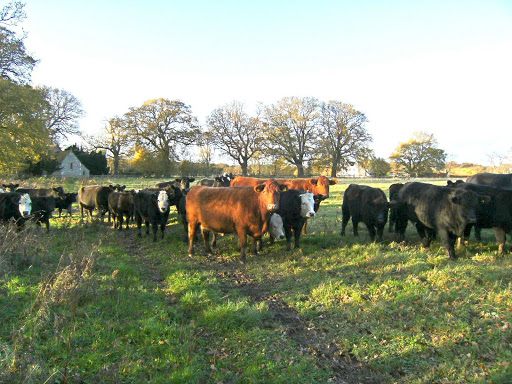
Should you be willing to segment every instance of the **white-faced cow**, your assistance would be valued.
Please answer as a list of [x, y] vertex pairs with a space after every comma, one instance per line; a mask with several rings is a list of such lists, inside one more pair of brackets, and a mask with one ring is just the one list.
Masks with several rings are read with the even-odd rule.
[[300, 238], [302, 230], [307, 219], [315, 216], [315, 212], [314, 208], [315, 202], [313, 193], [301, 191], [293, 189], [289, 189], [281, 194], [279, 208], [277, 212], [282, 218], [284, 231], [287, 242], [286, 249], [287, 251], [291, 250], [291, 240], [293, 234], [294, 240], [294, 248], [298, 248], [300, 245]]
[[0, 222], [6, 223], [13, 220], [19, 228], [23, 227], [24, 222], [30, 217], [32, 209], [32, 202], [29, 194], [22, 194], [15, 192], [0, 193]]
[[134, 196], [135, 219], [137, 223], [138, 231], [138, 236], [142, 237], [142, 223], [145, 222], [146, 228], [146, 233], [149, 234], [149, 228], [152, 227], [153, 233], [153, 241], [157, 241], [157, 236], [158, 226], [161, 230], [161, 236], [163, 239], [166, 224], [169, 216], [170, 207], [168, 194], [174, 190], [171, 189], [167, 190], [158, 190], [154, 191], [150, 190], [143, 190], [138, 192]]

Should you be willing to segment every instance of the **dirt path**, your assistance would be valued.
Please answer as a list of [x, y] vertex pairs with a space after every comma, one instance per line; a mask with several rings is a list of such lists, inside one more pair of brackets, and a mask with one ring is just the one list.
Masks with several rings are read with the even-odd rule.
[[277, 282], [269, 281], [260, 283], [249, 276], [243, 267], [236, 266], [236, 262], [224, 264], [212, 263], [209, 268], [215, 269], [218, 276], [226, 283], [224, 288], [227, 292], [233, 287], [237, 287], [255, 303], [265, 302], [272, 313], [271, 319], [265, 325], [269, 327], [275, 327], [275, 322], [279, 322], [282, 326], [287, 337], [295, 342], [298, 346], [300, 353], [313, 355], [317, 360], [318, 365], [327, 370], [331, 370], [334, 374], [330, 382], [339, 384], [374, 383], [382, 383], [382, 377], [360, 362], [353, 354], [339, 349], [329, 336], [328, 331], [317, 326], [311, 321], [303, 319], [297, 311], [289, 306], [278, 294], [271, 294], [271, 287]]

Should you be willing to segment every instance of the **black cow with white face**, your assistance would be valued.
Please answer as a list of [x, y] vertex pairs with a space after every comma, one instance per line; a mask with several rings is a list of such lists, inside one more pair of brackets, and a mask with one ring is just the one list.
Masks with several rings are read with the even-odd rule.
[[479, 195], [472, 191], [417, 182], [410, 182], [405, 184], [399, 192], [397, 198], [397, 229], [400, 241], [404, 240], [405, 231], [409, 220], [414, 223], [421, 238], [423, 246], [428, 248], [437, 234], [450, 259], [456, 259], [455, 244], [457, 238], [462, 236], [466, 226], [477, 222], [476, 210], [479, 204], [490, 202], [490, 197]]
[[350, 184], [344, 194], [342, 209], [342, 226], [341, 235], [345, 236], [345, 230], [350, 218], [352, 217], [353, 230], [354, 236], [358, 236], [358, 223], [362, 222], [367, 226], [371, 241], [382, 241], [383, 231], [388, 218], [389, 203], [384, 192], [380, 189], [364, 185]]
[[29, 194], [23, 194], [15, 192], [7, 192], [5, 193], [0, 193], [0, 222], [7, 223], [11, 220], [15, 222], [18, 228], [23, 227], [25, 221], [29, 219], [32, 211], [32, 201]]

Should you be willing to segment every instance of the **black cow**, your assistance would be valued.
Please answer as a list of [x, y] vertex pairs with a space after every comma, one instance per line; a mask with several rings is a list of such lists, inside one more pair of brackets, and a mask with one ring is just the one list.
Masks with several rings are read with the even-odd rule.
[[282, 217], [284, 233], [287, 241], [286, 250], [291, 251], [291, 239], [293, 233], [294, 239], [294, 248], [298, 248], [300, 240], [301, 233], [308, 218], [315, 216], [315, 201], [313, 193], [305, 191], [292, 189], [280, 193], [279, 207], [276, 212]]
[[382, 241], [383, 231], [387, 222], [388, 216], [389, 203], [384, 192], [380, 189], [364, 185], [350, 184], [344, 194], [342, 208], [342, 224], [341, 235], [345, 236], [345, 230], [350, 218], [352, 217], [353, 230], [354, 236], [358, 236], [358, 223], [363, 222], [367, 227], [371, 241], [375, 241], [376, 237], [378, 242]]
[[30, 216], [32, 208], [32, 202], [30, 196], [27, 194], [23, 194], [15, 192], [8, 192], [4, 193], [0, 193], [0, 222], [6, 223], [12, 220], [15, 222], [18, 228], [22, 228], [25, 222]]
[[65, 209], [68, 211], [68, 215], [72, 217], [72, 204], [77, 201], [77, 199], [78, 193], [65, 193], [65, 195], [64, 199], [56, 199], [56, 204], [55, 208], [58, 209], [59, 213], [59, 217], [61, 217], [62, 210]]
[[158, 183], [154, 186], [157, 188], [164, 188], [168, 186], [174, 186], [180, 189], [180, 190], [189, 189], [190, 187], [190, 183], [196, 180], [194, 179], [196, 178], [185, 176], [180, 178], [176, 178], [175, 181], [171, 181]]
[[44, 223], [48, 233], [50, 227], [50, 223], [49, 219], [52, 217], [52, 213], [55, 209], [57, 199], [52, 196], [31, 196], [32, 205], [31, 220], [35, 221], [35, 223], [39, 226]]
[[126, 217], [126, 229], [129, 230], [129, 225], [130, 219], [134, 214], [134, 196], [137, 192], [134, 190], [127, 192], [112, 192], [108, 197], [108, 203], [110, 212], [112, 216], [113, 223], [114, 229], [122, 230], [122, 228], [124, 217]]
[[11, 184], [2, 184], [2, 186], [5, 190], [7, 192], [15, 192], [16, 190], [19, 186], [19, 184], [9, 183]]
[[203, 186], [218, 187], [230, 187], [230, 184], [231, 180], [229, 177], [225, 176], [217, 176], [213, 179], [206, 179], [208, 178], [202, 179], [199, 183], [199, 185]]
[[447, 186], [450, 187], [456, 188], [457, 187], [460, 185], [466, 183], [462, 180], [457, 180], [454, 182], [450, 180], [447, 180]]
[[403, 187], [404, 183], [394, 183], [396, 184], [391, 184], [389, 187], [389, 200], [391, 204], [390, 203], [389, 218], [389, 233], [396, 232], [396, 216], [397, 216], [395, 203], [394, 203], [398, 194], [399, 190]]
[[79, 189], [78, 194], [78, 199], [81, 212], [81, 220], [83, 220], [83, 216], [84, 210], [86, 210], [89, 218], [92, 220], [92, 212], [94, 209], [98, 209], [98, 214], [101, 218], [102, 222], [104, 221], [104, 216], [108, 211], [108, 220], [110, 223], [110, 213], [108, 205], [108, 197], [115, 189], [113, 185], [105, 186], [101, 186], [95, 185], [93, 186], [84, 186]]
[[169, 193], [174, 190], [170, 189], [166, 191], [162, 190], [153, 191], [149, 190], [143, 190], [135, 194], [134, 198], [135, 216], [139, 232], [137, 236], [142, 237], [142, 222], [144, 221], [146, 225], [146, 233], [149, 234], [149, 229], [152, 225], [153, 233], [153, 241], [156, 241], [158, 228], [160, 227], [163, 239], [164, 233], [169, 214]]
[[37, 196], [42, 197], [53, 197], [57, 199], [65, 199], [65, 193], [63, 187], [59, 186], [60, 187], [44, 188], [17, 188], [15, 192], [22, 193], [28, 193], [32, 198]]
[[478, 195], [474, 192], [456, 188], [452, 188], [417, 182], [410, 182], [405, 184], [399, 192], [397, 198], [397, 229], [400, 241], [404, 240], [405, 231], [409, 220], [415, 223], [418, 233], [422, 239], [423, 247], [428, 247], [437, 233], [449, 259], [456, 259], [455, 244], [457, 237], [461, 237], [467, 225], [477, 221], [476, 212], [479, 203], [490, 202], [490, 197]]
[[[475, 229], [475, 236], [478, 241], [481, 241], [481, 228], [493, 228], [496, 239], [499, 245], [499, 254], [503, 253], [506, 240], [506, 233], [512, 232], [512, 190], [483, 185], [468, 183], [462, 183], [458, 188], [475, 192], [481, 195], [489, 196], [491, 200], [488, 204], [482, 204], [477, 207], [476, 212], [477, 221], [474, 225]], [[473, 224], [469, 224], [464, 231], [464, 240], [468, 242]]]
[[508, 188], [512, 187], [512, 174], [504, 174], [482, 173], [478, 173], [468, 178], [466, 182], [475, 184], [486, 185], [497, 187]]

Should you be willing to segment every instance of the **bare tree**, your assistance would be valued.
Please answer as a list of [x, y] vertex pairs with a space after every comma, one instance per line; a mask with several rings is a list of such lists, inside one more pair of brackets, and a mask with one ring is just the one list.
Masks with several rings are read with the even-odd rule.
[[44, 86], [39, 88], [48, 104], [48, 108], [44, 110], [44, 115], [46, 127], [54, 141], [58, 142], [74, 134], [80, 134], [79, 124], [78, 120], [85, 115], [81, 102], [73, 95], [69, 92], [64, 90]]
[[331, 101], [328, 103], [323, 103], [321, 107], [321, 124], [322, 128], [320, 136], [320, 144], [318, 148], [320, 156], [320, 162], [331, 167], [331, 176], [335, 177], [338, 172], [342, 169], [346, 169], [350, 163], [361, 158], [367, 158], [368, 147], [372, 140], [371, 136], [367, 131], [364, 126], [368, 120], [364, 114], [354, 109], [352, 105], [343, 103], [338, 101]]
[[261, 149], [262, 136], [261, 123], [259, 117], [250, 117], [245, 111], [245, 106], [241, 103], [236, 101], [232, 103], [214, 110], [207, 119], [207, 123], [209, 128], [209, 137], [211, 137], [213, 146], [221, 152], [236, 161], [241, 167], [243, 176], [248, 175], [248, 170], [249, 160], [255, 156]]
[[109, 119], [104, 127], [103, 134], [100, 136], [88, 137], [87, 142], [95, 149], [102, 149], [106, 151], [106, 156], [112, 160], [112, 173], [116, 176], [119, 172], [121, 157], [129, 154], [130, 146], [133, 142], [128, 127], [128, 122], [126, 118], [116, 116], [116, 117]]
[[317, 147], [320, 126], [319, 101], [314, 98], [306, 98], [286, 97], [275, 104], [268, 106], [265, 111], [265, 145], [270, 155], [283, 158], [289, 163], [297, 167], [297, 174], [299, 178], [304, 176], [304, 167], [309, 160], [314, 158]]

